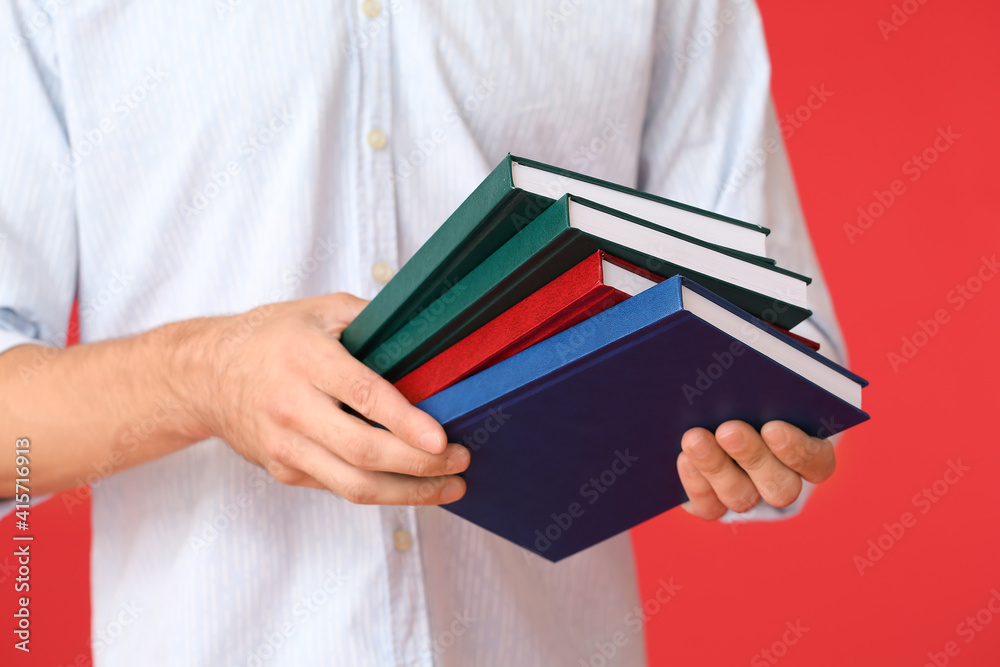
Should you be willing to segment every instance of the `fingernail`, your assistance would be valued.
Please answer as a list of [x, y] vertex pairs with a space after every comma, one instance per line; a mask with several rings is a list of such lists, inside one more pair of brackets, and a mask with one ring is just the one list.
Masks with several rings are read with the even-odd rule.
[[439, 434], [431, 433], [425, 433], [420, 438], [420, 445], [422, 449], [431, 453], [438, 453], [442, 451], [445, 445], [443, 438]]
[[761, 435], [767, 439], [769, 443], [777, 447], [784, 447], [789, 443], [790, 439], [789, 435], [786, 429], [779, 425], [770, 422], [761, 429]]
[[440, 499], [442, 503], [448, 503], [456, 501], [462, 496], [463, 492], [461, 483], [457, 482], [449, 482], [443, 488], [440, 495]]
[[711, 453], [712, 449], [707, 439], [703, 436], [699, 436], [689, 445], [689, 453], [698, 458], [702, 459], [706, 457]]
[[448, 470], [453, 470], [459, 468], [464, 468], [470, 462], [470, 455], [467, 449], [461, 447], [457, 447], [448, 455], [447, 464]]
[[735, 428], [726, 433], [720, 440], [724, 439], [727, 446], [732, 449], [738, 449], [744, 445], [747, 439], [741, 428]]

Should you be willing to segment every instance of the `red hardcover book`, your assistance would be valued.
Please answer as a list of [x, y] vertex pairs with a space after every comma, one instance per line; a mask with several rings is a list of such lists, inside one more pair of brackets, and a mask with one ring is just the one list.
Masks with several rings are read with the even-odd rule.
[[773, 328], [791, 338], [811, 349], [818, 352], [820, 348], [820, 343], [811, 340], [807, 338], [791, 332], [784, 328], [772, 323], [768, 323]]
[[664, 280], [627, 262], [598, 251], [480, 328], [397, 381], [395, 385], [406, 398], [415, 404], [440, 391], [584, 320]]

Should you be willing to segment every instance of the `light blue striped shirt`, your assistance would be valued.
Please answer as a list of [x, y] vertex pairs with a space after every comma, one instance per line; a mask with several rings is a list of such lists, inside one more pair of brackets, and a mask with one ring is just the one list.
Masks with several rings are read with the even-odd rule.
[[[31, 341], [63, 346], [71, 304], [79, 297], [81, 342], [126, 335], [185, 318], [245, 311], [264, 303], [344, 290], [370, 298], [508, 151], [630, 185], [772, 228], [769, 253], [789, 268], [816, 277], [809, 294], [816, 318], [799, 329], [842, 362], [843, 347], [804, 224], [769, 96], [769, 65], [758, 12], [752, 2], [382, 0], [268, 3], [261, 0], [37, 0], [1, 0], [0, 19], [0, 351]], [[93, 486], [93, 651], [96, 665], [640, 665], [644, 663], [643, 615], [675, 594], [668, 577], [651, 600], [639, 600], [630, 542], [626, 534], [552, 565], [437, 508], [362, 507], [320, 491], [284, 487], [215, 439], [148, 465], [106, 478], [95, 463]], [[761, 506], [758, 519], [780, 514]]]

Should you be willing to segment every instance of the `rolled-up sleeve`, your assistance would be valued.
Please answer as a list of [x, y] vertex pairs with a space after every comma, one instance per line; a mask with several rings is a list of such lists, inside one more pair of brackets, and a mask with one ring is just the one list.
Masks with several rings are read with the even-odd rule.
[[[656, 28], [658, 46], [652, 70], [648, 108], [644, 126], [639, 188], [772, 229], [767, 241], [768, 254], [782, 266], [814, 278], [807, 292], [813, 316], [794, 331], [821, 343], [821, 353], [846, 366], [846, 351], [831, 300], [806, 227], [770, 92], [770, 64], [758, 7], [749, 0], [711, 0], [697, 3], [661, 3]], [[787, 508], [774, 508], [763, 503], [743, 516], [729, 512], [723, 520], [765, 520], [783, 518], [797, 513], [814, 486], [805, 482], [799, 500]]]
[[31, 1], [0, 1], [0, 143], [0, 353], [26, 342], [65, 346], [69, 316], [76, 290], [78, 261], [74, 195], [73, 161], [69, 153], [56, 45], [59, 15], [67, 10], [62, 3], [49, 3], [48, 7], [57, 13], [53, 16]]

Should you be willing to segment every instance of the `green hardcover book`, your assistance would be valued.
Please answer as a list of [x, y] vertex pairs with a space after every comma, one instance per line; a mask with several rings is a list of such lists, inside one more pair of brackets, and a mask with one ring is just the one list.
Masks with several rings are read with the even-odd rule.
[[351, 353], [360, 358], [365, 357], [499, 248], [555, 201], [568, 193], [586, 198], [665, 227], [715, 244], [755, 255], [765, 262], [764, 241], [768, 232], [766, 228], [705, 211], [623, 186], [523, 158], [508, 155], [413, 256], [342, 334], [342, 342]]
[[765, 320], [789, 328], [807, 318], [806, 286], [811, 279], [777, 267], [763, 258], [714, 245], [575, 196], [564, 196], [399, 330], [396, 334], [363, 358], [365, 364], [393, 382], [509, 308], [599, 249], [665, 277], [679, 274], [692, 279], [736, 305]]
[[495, 251], [552, 203], [554, 199], [538, 196], [514, 186], [511, 173], [511, 156], [508, 155], [404, 265], [342, 333], [341, 343], [355, 356], [361, 358], [384, 341]]
[[512, 157], [512, 179], [515, 187], [556, 200], [568, 194], [600, 204], [658, 225], [702, 240], [712, 244], [757, 256], [772, 264], [775, 260], [765, 259], [765, 241], [770, 230], [764, 227], [674, 201], [627, 187], [524, 158]]

